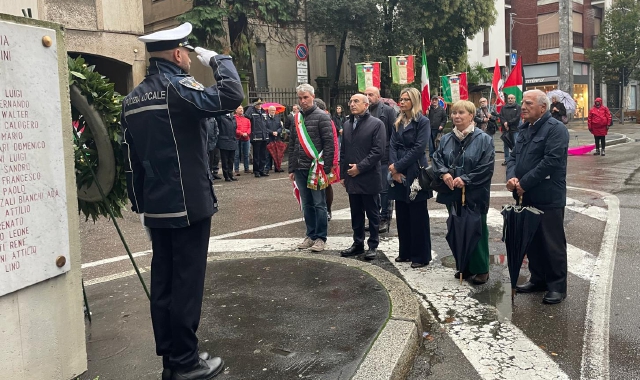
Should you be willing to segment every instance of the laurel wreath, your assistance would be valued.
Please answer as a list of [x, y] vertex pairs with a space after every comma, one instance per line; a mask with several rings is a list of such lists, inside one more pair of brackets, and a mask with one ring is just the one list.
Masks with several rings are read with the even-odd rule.
[[[78, 138], [74, 137], [74, 149], [76, 180], [78, 192], [78, 211], [85, 215], [85, 220], [91, 218], [94, 222], [101, 216], [108, 217], [110, 208], [115, 217], [122, 217], [122, 211], [127, 203], [127, 196], [126, 179], [124, 171], [124, 161], [121, 149], [122, 135], [120, 125], [121, 103], [123, 97], [114, 90], [114, 84], [105, 77], [94, 70], [96, 66], [89, 66], [82, 57], [73, 58], [69, 57], [68, 62], [70, 87], [75, 86], [88, 103], [98, 114], [102, 120], [106, 132], [98, 133], [95, 126], [87, 122], [87, 117], [80, 112], [72, 102], [72, 111], [73, 127], [76, 131]], [[106, 201], [102, 199], [90, 201], [82, 198], [80, 189], [96, 190], [96, 179], [91, 172], [97, 173], [100, 168], [98, 146], [102, 145], [96, 140], [106, 138], [97, 136], [106, 136], [110, 143], [102, 146], [112, 146], [114, 160], [105, 164], [115, 166], [115, 176], [105, 191]]]

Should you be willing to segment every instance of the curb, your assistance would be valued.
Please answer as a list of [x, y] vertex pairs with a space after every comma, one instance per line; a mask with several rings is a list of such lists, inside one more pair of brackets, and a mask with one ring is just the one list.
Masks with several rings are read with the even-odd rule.
[[396, 380], [405, 379], [412, 366], [420, 344], [420, 338], [422, 331], [421, 307], [414, 293], [403, 280], [378, 266], [357, 260], [325, 255], [312, 255], [308, 253], [282, 251], [280, 252], [267, 252], [223, 253], [208, 257], [207, 262], [226, 260], [279, 257], [284, 257], [326, 261], [360, 269], [376, 279], [387, 291], [391, 306], [390, 316], [382, 327], [352, 378], [360, 380]]
[[624, 143], [631, 141], [626, 135], [620, 135], [623, 137], [612, 140], [607, 140], [605, 145], [608, 146], [616, 145]]

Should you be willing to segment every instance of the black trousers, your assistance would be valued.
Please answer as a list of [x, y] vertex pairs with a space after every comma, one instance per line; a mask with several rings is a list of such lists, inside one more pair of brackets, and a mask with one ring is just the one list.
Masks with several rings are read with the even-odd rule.
[[354, 244], [360, 246], [364, 246], [365, 232], [365, 214], [369, 221], [369, 226], [370, 236], [368, 240], [368, 249], [377, 249], [379, 242], [379, 234], [378, 230], [380, 221], [379, 204], [379, 194], [349, 194], [349, 200]]
[[606, 136], [594, 136], [596, 148], [596, 150], [601, 150], [599, 149], [605, 150], [605, 142]]
[[220, 160], [220, 150], [216, 147], [213, 151], [209, 151], [209, 166], [212, 173], [217, 174], [219, 169], [218, 165]]
[[530, 281], [536, 284], [546, 284], [549, 291], [566, 292], [567, 284], [567, 247], [564, 227], [563, 224], [565, 208], [554, 208], [552, 209], [545, 209], [541, 217], [541, 222], [527, 253], [531, 275]]
[[427, 206], [427, 201], [407, 202], [396, 200], [396, 220], [398, 233], [399, 247], [399, 255], [401, 259], [409, 259], [414, 263], [428, 264], [431, 260], [431, 245], [429, 216]]
[[198, 340], [196, 336], [201, 314], [211, 219], [210, 217], [183, 228], [150, 228], [153, 253], [151, 267], [151, 316], [156, 346], [157, 355], [162, 356], [164, 365], [176, 369], [193, 367], [198, 361]]
[[252, 141], [253, 149], [253, 173], [259, 173], [263, 172], [266, 162], [266, 155], [267, 151], [266, 149], [267, 141]]
[[220, 149], [221, 161], [222, 170], [224, 178], [229, 178], [233, 177], [233, 167], [235, 156], [235, 150], [230, 150]]

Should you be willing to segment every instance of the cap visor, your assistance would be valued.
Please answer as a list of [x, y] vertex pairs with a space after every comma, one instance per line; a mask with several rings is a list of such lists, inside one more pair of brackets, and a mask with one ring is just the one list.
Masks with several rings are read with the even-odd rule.
[[181, 46], [192, 52], [196, 50], [195, 49], [192, 45], [188, 44], [184, 44], [186, 45]]

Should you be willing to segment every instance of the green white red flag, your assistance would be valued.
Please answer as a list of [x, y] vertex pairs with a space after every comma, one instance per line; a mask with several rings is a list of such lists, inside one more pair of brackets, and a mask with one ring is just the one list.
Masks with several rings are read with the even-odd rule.
[[454, 103], [459, 100], [468, 100], [468, 96], [467, 73], [466, 72], [447, 76], [441, 76], [441, 82], [443, 93], [442, 95], [447, 103]]
[[415, 79], [414, 68], [414, 55], [410, 55], [406, 56], [389, 56], [392, 75], [392, 82], [395, 84], [408, 84], [413, 83]]
[[428, 111], [430, 103], [430, 99], [429, 78], [427, 62], [426, 53], [424, 44], [423, 40], [422, 58], [421, 79], [421, 98], [422, 110], [424, 114]]
[[380, 62], [367, 62], [363, 63], [355, 63], [357, 75], [358, 91], [363, 92], [367, 89], [365, 88], [373, 86], [379, 88], [380, 88]]

